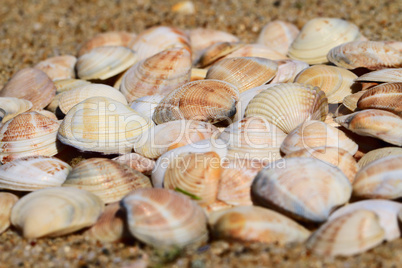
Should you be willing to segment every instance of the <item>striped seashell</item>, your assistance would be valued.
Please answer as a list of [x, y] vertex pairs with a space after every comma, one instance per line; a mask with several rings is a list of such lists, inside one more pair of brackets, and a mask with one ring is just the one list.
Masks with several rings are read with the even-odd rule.
[[302, 61], [295, 60], [289, 59], [285, 59], [287, 60], [275, 60], [278, 65], [278, 70], [275, 77], [271, 80], [270, 84], [278, 83], [282, 83], [293, 82], [298, 73], [299, 73], [303, 70], [309, 67], [309, 64], [306, 63]]
[[54, 80], [71, 79], [75, 78], [75, 65], [77, 61], [76, 57], [69, 55], [62, 55], [64, 56], [59, 56], [48, 58], [40, 62], [33, 67], [40, 70], [41, 70], [47, 74], [50, 79]]
[[142, 173], [145, 175], [150, 175], [155, 166], [155, 161], [151, 159], [147, 158], [135, 153], [128, 153], [130, 154], [125, 154], [112, 159], [112, 160], [116, 161], [121, 164], [127, 165], [133, 169]]
[[11, 193], [4, 192], [0, 192], [0, 234], [7, 230], [10, 225], [10, 220], [11, 212], [12, 208], [19, 198], [15, 195]]
[[293, 24], [285, 21], [278, 20], [274, 20], [265, 25], [262, 29], [258, 37], [257, 43], [264, 45], [270, 48], [275, 50], [284, 55], [286, 55], [290, 46], [299, 33], [299, 29]]
[[342, 103], [346, 108], [352, 112], [356, 110], [357, 108], [357, 103], [359, 99], [365, 92], [363, 89], [362, 91], [356, 92], [358, 93], [351, 94], [347, 96], [343, 99]]
[[396, 147], [383, 147], [385, 148], [376, 149], [371, 151], [366, 154], [359, 160], [358, 164], [361, 168], [374, 161], [388, 156], [395, 155], [402, 155], [402, 148]]
[[246, 57], [257, 57], [264, 58], [272, 60], [280, 60], [289, 59], [285, 56], [287, 55], [282, 54], [271, 48], [264, 45], [258, 44], [245, 44], [245, 45], [235, 50], [228, 54], [225, 58]]
[[4, 123], [18, 115], [31, 109], [32, 108], [32, 104], [31, 102], [27, 100], [10, 97], [0, 97], [0, 119], [1, 123]]
[[381, 84], [372, 88], [368, 89], [359, 99], [356, 106], [360, 109], [379, 109], [388, 111], [398, 115], [398, 116], [402, 117], [402, 82], [400, 83], [389, 83]]
[[234, 51], [244, 46], [245, 44], [238, 42], [218, 42], [214, 44], [205, 49], [198, 62], [198, 66], [197, 67], [201, 68], [205, 68], [215, 63]]
[[402, 80], [402, 68], [393, 68], [391, 69], [384, 69], [367, 73], [355, 79], [355, 81], [360, 82], [377, 82], [394, 83], [401, 82]]

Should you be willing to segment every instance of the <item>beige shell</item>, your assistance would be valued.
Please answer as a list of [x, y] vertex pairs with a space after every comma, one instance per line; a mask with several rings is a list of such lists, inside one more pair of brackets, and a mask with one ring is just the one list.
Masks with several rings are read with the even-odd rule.
[[193, 68], [191, 70], [191, 76], [190, 81], [194, 81], [201, 80], [205, 79], [206, 76], [208, 71], [207, 69]]
[[287, 59], [286, 55], [280, 53], [273, 49], [263, 45], [259, 44], [247, 44], [239, 48], [228, 54], [225, 58], [244, 57], [257, 57], [264, 58], [272, 60], [280, 60]]
[[0, 192], [0, 234], [7, 230], [10, 225], [10, 220], [11, 212], [12, 208], [19, 198], [15, 195], [11, 193], [4, 192]]
[[34, 109], [42, 109], [48, 105], [56, 94], [56, 89], [53, 83], [49, 77], [42, 71], [38, 69], [32, 68], [27, 68], [20, 70], [11, 77], [11, 78], [0, 91], [0, 97], [13, 97], [21, 99], [25, 99], [31, 102]]
[[45, 109], [49, 110], [54, 113], [58, 109], [59, 105], [59, 100], [62, 94], [62, 93], [82, 86], [92, 84], [88, 81], [77, 79], [63, 79], [65, 80], [60, 80], [54, 81], [54, 83], [56, 87], [56, 95], [50, 103]]
[[154, 94], [156, 95], [152, 95], [146, 96], [136, 99], [132, 102], [130, 107], [137, 112], [142, 115], [150, 118], [151, 119], [156, 108], [159, 103], [165, 96]]
[[120, 164], [124, 164], [132, 168], [133, 169], [138, 171], [146, 175], [150, 175], [155, 166], [155, 161], [147, 158], [135, 153], [128, 153], [130, 154], [125, 154], [112, 159], [113, 160], [119, 162]]
[[375, 41], [358, 41], [354, 42], [351, 42], [335, 47], [329, 51], [327, 57], [329, 61], [338, 66], [350, 69], [362, 67], [372, 70], [377, 70], [387, 68], [395, 68], [402, 67], [402, 52], [397, 50], [383, 42]]
[[367, 73], [355, 79], [355, 81], [362, 82], [383, 82], [392, 83], [401, 82], [402, 80], [402, 68], [393, 68], [391, 69], [384, 69]]
[[204, 68], [213, 64], [219, 60], [226, 56], [232, 52], [244, 46], [245, 44], [238, 42], [217, 42], [205, 49], [199, 60], [198, 65], [198, 67], [203, 68]]
[[301, 72], [303, 70], [309, 67], [309, 64], [306, 63], [302, 61], [295, 60], [289, 59], [285, 59], [287, 60], [275, 60], [278, 65], [278, 70], [275, 77], [271, 80], [270, 84], [278, 83], [282, 83], [293, 82], [297, 74]]
[[385, 237], [385, 232], [381, 226], [379, 218], [376, 213], [366, 210], [358, 210], [339, 217], [322, 225], [308, 240], [306, 245], [313, 253], [326, 256], [350, 256], [364, 252], [382, 243]]
[[129, 107], [117, 101], [104, 97], [92, 97], [81, 102], [73, 107], [66, 115], [59, 129], [58, 138], [62, 143], [69, 145], [84, 151], [88, 151], [101, 152], [107, 154], [111, 154], [118, 153], [122, 154], [130, 152], [134, 144], [142, 132], [153, 126], [152, 120], [137, 113]]
[[274, 20], [265, 25], [261, 31], [258, 37], [257, 43], [264, 45], [270, 48], [275, 50], [284, 55], [286, 55], [290, 46], [299, 33], [299, 29], [293, 24], [285, 21], [278, 20]]
[[346, 176], [337, 168], [329, 165], [317, 159], [301, 157], [295, 157], [293, 158], [287, 158], [271, 163], [261, 170], [253, 181], [252, 192], [255, 197], [257, 202], [263, 205], [285, 213], [297, 219], [305, 221], [320, 222], [326, 221], [333, 209], [348, 202], [352, 192], [352, 187]]
[[55, 113], [52, 112], [47, 110], [34, 110], [38, 113], [47, 117], [56, 121], [58, 121], [58, 119]]
[[183, 119], [204, 121], [214, 123], [226, 120], [235, 115], [236, 111], [236, 104], [239, 99], [239, 92], [236, 87], [226, 82], [217, 80], [200, 80], [198, 81], [190, 82], [175, 90], [168, 95], [159, 103], [154, 112], [153, 119], [156, 124], [160, 124], [165, 122]]
[[402, 82], [400, 83], [389, 83], [381, 84], [372, 88], [368, 89], [359, 99], [356, 106], [360, 109], [379, 109], [389, 111], [402, 117]]
[[226, 58], [216, 63], [209, 68], [205, 79], [214, 79], [228, 82], [236, 86], [240, 93], [255, 87], [268, 83], [276, 74], [278, 67], [277, 62], [263, 58], [251, 57], [242, 57], [238, 58]]
[[33, 67], [40, 70], [41, 70], [47, 74], [50, 79], [54, 80], [71, 79], [75, 78], [75, 65], [77, 61], [76, 57], [69, 55], [62, 55], [64, 56], [59, 56], [48, 58], [40, 62]]
[[57, 133], [59, 126], [58, 122], [36, 112], [27, 112], [18, 115], [8, 121], [0, 127], [0, 161], [3, 163], [9, 162], [13, 160], [21, 157], [38, 155], [47, 156], [54, 156], [58, 151], [56, 144]]
[[374, 161], [388, 156], [395, 155], [402, 155], [402, 148], [396, 147], [383, 147], [385, 148], [376, 149], [371, 151], [366, 154], [359, 160], [358, 164], [361, 168]]
[[284, 83], [282, 84], [278, 84], [263, 91], [254, 97], [247, 106], [245, 114], [246, 117], [253, 116], [260, 116], [266, 119], [286, 133], [290, 132], [300, 124], [307, 120], [319, 120], [324, 121], [328, 112], [328, 105], [325, 93], [318, 88], [307, 85], [303, 85], [296, 83]]
[[358, 93], [351, 94], [347, 96], [343, 99], [342, 104], [348, 109], [353, 112], [354, 111], [355, 111], [357, 107], [357, 103], [359, 99], [365, 92], [365, 91], [361, 90], [363, 91], [356, 92]]
[[294, 82], [305, 84], [310, 84], [310, 85], [319, 87], [323, 91], [324, 91], [328, 99], [328, 103], [340, 103], [348, 95], [352, 94], [352, 86], [357, 76], [350, 71], [342, 68], [332, 66], [322, 65], [316, 65], [309, 68], [302, 70], [295, 78]]
[[108, 46], [104, 47], [98, 47], [93, 49], [87, 53], [79, 57], [76, 64], [77, 74], [80, 79], [89, 80], [97, 79], [104, 80], [108, 78], [112, 77], [124, 71], [129, 68], [133, 65], [138, 61], [137, 54], [128, 48], [119, 46]]
[[32, 108], [32, 104], [31, 102], [27, 100], [10, 97], [0, 97], [0, 115], [1, 123], [4, 123], [17, 115], [27, 111], [31, 109]]
[[[331, 120], [335, 125], [331, 125], [336, 127], [340, 126], [339, 124], [335, 122], [335, 117], [337, 117], [350, 114], [354, 112], [350, 110], [343, 104], [340, 104], [334, 113], [333, 116], [331, 114]], [[327, 123], [327, 119], [325, 122]]]
[[191, 71], [191, 55], [185, 48], [172, 48], [163, 51], [135, 64], [125, 73], [120, 86], [120, 90], [129, 102], [145, 96], [157, 94], [165, 96], [177, 88], [190, 81]]
[[310, 20], [305, 24], [296, 38], [290, 46], [288, 54], [290, 58], [300, 60], [312, 64], [319, 64], [327, 62], [327, 54], [332, 48], [343, 43], [358, 40], [361, 36], [358, 27], [354, 24], [344, 20], [336, 18], [315, 18]]
[[121, 203], [122, 207], [126, 210], [128, 226], [131, 233], [138, 239], [157, 248], [172, 246], [182, 247], [197, 241], [203, 241], [207, 239], [206, 217], [200, 207], [188, 197], [184, 195], [170, 190], [149, 188], [150, 189], [139, 189], [132, 192], [123, 199]]

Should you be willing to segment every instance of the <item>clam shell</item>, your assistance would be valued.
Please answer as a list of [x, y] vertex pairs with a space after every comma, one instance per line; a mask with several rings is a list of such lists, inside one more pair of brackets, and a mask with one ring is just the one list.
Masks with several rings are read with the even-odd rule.
[[198, 63], [198, 67], [203, 68], [212, 65], [212, 64], [226, 56], [232, 52], [244, 46], [244, 44], [243, 43], [235, 42], [218, 42], [208, 47], [204, 52], [200, 58], [199, 62]]
[[366, 154], [359, 160], [358, 164], [361, 168], [374, 161], [388, 156], [395, 155], [402, 155], [402, 148], [394, 147], [383, 147], [385, 148], [376, 149], [371, 151]]
[[301, 72], [303, 70], [309, 67], [309, 66], [306, 62], [295, 60], [288, 59], [284, 60], [275, 60], [278, 65], [278, 70], [275, 77], [271, 80], [270, 84], [278, 83], [282, 83], [293, 82], [297, 74]]
[[357, 103], [359, 99], [365, 92], [366, 91], [359, 91], [359, 92], [352, 94], [351, 94], [347, 96], [343, 99], [342, 104], [348, 109], [353, 112], [354, 111], [355, 111], [357, 107]]
[[27, 111], [31, 109], [32, 108], [32, 104], [31, 102], [27, 100], [10, 97], [0, 97], [0, 115], [1, 123], [4, 123], [17, 115]]
[[60, 80], [54, 81], [55, 87], [56, 85], [56, 95], [50, 103], [46, 108], [48, 110], [54, 113], [56, 112], [59, 106], [59, 102], [61, 95], [65, 92], [82, 86], [92, 84], [89, 82], [84, 80], [76, 79], [63, 79], [65, 80]]
[[11, 212], [12, 208], [17, 201], [18, 201], [18, 197], [15, 195], [10, 193], [4, 192], [0, 192], [0, 234], [7, 230], [10, 225], [10, 220]]
[[36, 112], [49, 118], [53, 120], [58, 121], [58, 119], [56, 115], [52, 112], [47, 110], [35, 110]]
[[384, 69], [367, 73], [355, 79], [355, 81], [362, 82], [383, 82], [392, 83], [401, 82], [402, 80], [402, 68], [394, 68], [392, 69]]
[[268, 47], [260, 44], [247, 44], [235, 50], [228, 54], [225, 58], [244, 57], [257, 57], [264, 58], [272, 60], [280, 60], [287, 59], [286, 55], [284, 55], [271, 48]]
[[164, 96], [156, 94], [155, 95], [151, 95], [142, 97], [137, 99], [132, 102], [130, 107], [137, 112], [142, 115], [150, 118], [151, 119], [156, 108], [159, 103], [165, 96]]
[[264, 45], [270, 48], [275, 50], [284, 55], [286, 55], [290, 46], [299, 33], [299, 29], [295, 25], [291, 23], [279, 20], [275, 20], [270, 22], [264, 26], [260, 33], [258, 37], [257, 43]]
[[247, 106], [245, 114], [246, 117], [253, 116], [260, 116], [267, 119], [271, 123], [275, 125], [286, 133], [290, 132], [306, 120], [320, 120], [324, 121], [328, 112], [328, 105], [325, 93], [318, 88], [307, 85], [303, 85], [296, 83], [278, 84], [263, 91], [254, 97]]
[[125, 154], [118, 157], [111, 159], [118, 162], [121, 164], [124, 164], [130, 167], [135, 170], [136, 170], [146, 175], [151, 175], [152, 171], [155, 166], [155, 161], [147, 158], [135, 153], [128, 153], [130, 154]]
[[389, 111], [402, 117], [402, 82], [400, 83], [389, 83], [381, 84], [372, 88], [368, 89], [359, 99], [356, 106], [360, 109], [379, 109]]
[[40, 70], [41, 70], [47, 74], [50, 79], [54, 80], [71, 79], [75, 78], [75, 65], [77, 61], [76, 57], [69, 55], [65, 55], [59, 56], [49, 58], [40, 62], [33, 67]]
[[140, 240], [155, 247], [177, 246], [181, 247], [201, 240], [205, 240], [208, 233], [206, 227], [206, 218], [201, 208], [186, 196], [170, 190], [149, 188], [150, 189], [139, 189], [134, 191], [125, 197], [121, 202], [122, 207], [126, 210], [129, 229], [134, 236]]

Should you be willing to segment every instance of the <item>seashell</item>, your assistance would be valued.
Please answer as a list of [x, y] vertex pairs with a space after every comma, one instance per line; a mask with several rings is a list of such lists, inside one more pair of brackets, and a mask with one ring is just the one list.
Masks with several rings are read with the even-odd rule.
[[11, 213], [11, 223], [20, 230], [21, 228], [24, 237], [30, 239], [44, 237], [56, 237], [72, 233], [83, 228], [88, 227], [94, 224], [102, 213], [104, 209], [104, 205], [100, 198], [89, 192], [75, 188], [59, 187], [51, 187], [53, 188], [41, 189], [33, 192], [21, 198], [14, 206]]
[[157, 94], [165, 96], [177, 88], [190, 81], [191, 73], [191, 55], [185, 48], [174, 48], [165, 50], [136, 64], [127, 71], [124, 76], [119, 90], [122, 92], [129, 102], [145, 96]]
[[328, 103], [340, 103], [348, 95], [352, 94], [352, 85], [357, 77], [354, 73], [345, 69], [337, 67], [324, 65], [316, 65], [303, 70], [295, 78], [294, 82], [305, 84], [310, 84], [310, 85], [319, 87], [323, 91], [324, 91], [328, 99]]
[[321, 121], [311, 120], [304, 123], [300, 125], [287, 135], [280, 147], [280, 150], [286, 155], [292, 152], [295, 152], [302, 149], [305, 149], [309, 151], [314, 151], [315, 148], [324, 146], [329, 147], [333, 147], [340, 148], [346, 150], [349, 154], [354, 155], [358, 149], [358, 145], [354, 141], [349, 138], [341, 131], [336, 128], [329, 125]]
[[310, 234], [310, 232], [301, 225], [294, 221], [272, 210], [254, 206], [241, 206], [212, 213], [209, 217], [209, 222], [211, 226], [213, 236], [222, 239], [228, 239], [245, 242], [251, 242], [274, 243], [281, 245], [298, 242], [300, 243], [306, 241]]
[[194, 14], [195, 12], [195, 7], [193, 2], [191, 1], [181, 1], [172, 6], [171, 11], [178, 14], [189, 15]]
[[58, 119], [56, 115], [50, 111], [46, 110], [37, 110], [34, 112], [36, 112], [49, 118], [53, 120], [58, 121]]
[[326, 221], [333, 209], [348, 202], [352, 191], [352, 186], [340, 169], [329, 165], [317, 159], [300, 157], [282, 159], [271, 163], [258, 173], [253, 182], [252, 187], [252, 193], [258, 202], [268, 207], [285, 213], [296, 219], [305, 221], [320, 222]]
[[275, 77], [271, 80], [270, 84], [278, 83], [282, 83], [293, 82], [297, 74], [301, 72], [303, 70], [309, 67], [309, 66], [306, 62], [295, 60], [288, 59], [284, 60], [276, 60], [276, 61], [278, 65], [278, 70]]
[[124, 71], [129, 68], [133, 65], [138, 61], [137, 54], [128, 48], [120, 46], [109, 46], [105, 47], [98, 47], [93, 49], [87, 53], [79, 57], [76, 66], [77, 70], [77, 74], [80, 79], [89, 80], [97, 79], [104, 80], [114, 76]]
[[0, 91], [0, 97], [13, 97], [30, 101], [32, 104], [34, 109], [41, 109], [47, 106], [51, 101], [55, 95], [56, 89], [53, 83], [49, 77], [42, 71], [38, 69], [32, 68], [25, 68], [15, 73], [12, 77], [7, 83]]
[[385, 233], [382, 227], [381, 227], [379, 218], [376, 213], [368, 210], [358, 210], [351, 213], [343, 215], [324, 224], [315, 232], [312, 235], [307, 242], [306, 247], [316, 254], [328, 256], [350, 256], [364, 252], [382, 243], [385, 237]]
[[238, 58], [226, 58], [216, 63], [209, 68], [205, 79], [214, 79], [228, 82], [234, 85], [238, 88], [240, 93], [252, 88], [268, 83], [276, 74], [278, 66], [275, 62], [264, 58], [248, 57], [242, 57]]
[[278, 84], [268, 89], [264, 90], [253, 98], [247, 106], [245, 114], [246, 117], [253, 116], [260, 116], [267, 119], [271, 123], [275, 125], [286, 133], [290, 132], [306, 120], [319, 120], [324, 121], [328, 112], [328, 105], [325, 93], [318, 88], [307, 85], [303, 85], [296, 83], [288, 83], [286, 84]]
[[379, 109], [388, 111], [398, 115], [402, 118], [402, 83], [385, 83], [374, 87], [364, 92], [364, 93], [359, 99], [356, 106], [360, 109]]
[[361, 168], [356, 175], [353, 187], [353, 195], [363, 198], [390, 199], [394, 199], [402, 197], [402, 165], [401, 167], [402, 159], [402, 155], [392, 155], [377, 160], [370, 163]]
[[213, 64], [224, 57], [236, 50], [244, 46], [245, 44], [237, 42], [218, 42], [208, 47], [204, 52], [200, 58], [198, 64], [200, 68], [204, 68]]
[[0, 192], [0, 234], [7, 230], [10, 225], [10, 220], [11, 212], [12, 208], [19, 198], [15, 195], [11, 193], [4, 192]]
[[98, 47], [111, 46], [119, 46], [128, 47], [128, 45], [136, 36], [136, 34], [123, 31], [115, 31], [117, 32], [110, 31], [112, 32], [107, 32], [98, 34], [84, 43], [81, 47], [78, 53], [78, 57], [79, 57], [89, 52], [93, 49]]
[[155, 166], [155, 161], [148, 158], [142, 156], [136, 153], [128, 153], [130, 154], [125, 154], [118, 157], [111, 159], [121, 164], [124, 164], [130, 167], [135, 170], [140, 172], [146, 175], [150, 175]]
[[134, 147], [135, 151], [141, 155], [149, 158], [156, 159], [164, 153], [171, 149], [194, 143], [198, 141], [210, 138], [214, 136], [217, 136], [218, 132], [217, 128], [208, 123], [204, 122], [189, 120], [177, 120], [168, 122], [155, 126], [142, 134], [141, 138], [137, 142]]
[[54, 80], [71, 79], [75, 78], [75, 65], [77, 61], [76, 57], [69, 55], [62, 55], [64, 56], [59, 56], [48, 58], [40, 62], [33, 67], [40, 70], [41, 70], [47, 74], [50, 79]]
[[72, 187], [85, 190], [91, 192], [101, 198], [104, 203], [112, 203], [120, 200], [127, 194], [133, 190], [140, 188], [152, 187], [151, 183], [148, 177], [139, 172], [125, 165], [109, 159], [103, 158], [91, 158], [78, 163], [70, 173], [62, 186], [65, 187]]
[[368, 164], [374, 161], [388, 156], [397, 155], [402, 155], [402, 148], [394, 147], [383, 147], [385, 148], [376, 149], [371, 151], [366, 154], [359, 160], [358, 165], [362, 168]]
[[[350, 114], [354, 112], [350, 110], [343, 104], [340, 104], [336, 111], [335, 110], [334, 117], [332, 120], [334, 124], [335, 122], [336, 126], [336, 127], [340, 126], [339, 124], [334, 121], [334, 118], [337, 117]], [[326, 120], [325, 122], [327, 123]]]
[[312, 149], [303, 149], [296, 151], [290, 153], [285, 156], [285, 158], [297, 157], [309, 157], [317, 159], [336, 167], [338, 167], [346, 176], [352, 184], [354, 180], [359, 167], [356, 161], [350, 153], [343, 149], [338, 147], [317, 147]]
[[274, 20], [265, 25], [261, 31], [258, 38], [257, 43], [264, 45], [279, 52], [281, 54], [286, 55], [290, 46], [299, 33], [299, 29], [295, 25], [291, 23], [279, 20]]
[[27, 100], [10, 97], [0, 97], [0, 117], [1, 123], [4, 123], [18, 115], [31, 109], [32, 108], [32, 104], [31, 102]]
[[268, 47], [260, 44], [246, 44], [227, 55], [225, 58], [246, 57], [257, 57], [264, 58], [272, 60], [280, 60], [287, 59], [286, 55], [284, 55], [271, 48]]
[[165, 96], [164, 96], [156, 94], [155, 95], [151, 95], [142, 97], [137, 99], [132, 102], [130, 107], [138, 113], [151, 119], [156, 108], [159, 103]]
[[160, 248], [160, 247], [175, 246], [182, 247], [195, 242], [206, 240], [208, 234], [206, 226], [206, 218], [201, 208], [186, 196], [170, 190], [162, 189], [146, 188], [148, 189], [139, 189], [132, 192], [121, 201], [121, 206], [127, 211], [127, 219], [130, 232], [138, 239], [147, 244]]
[[207, 216], [208, 217], [213, 213], [217, 211], [220, 211], [232, 208], [234, 206], [219, 200], [216, 200], [214, 203], [210, 204], [207, 206], [203, 206], [202, 208]]
[[0, 167], [0, 189], [7, 189], [17, 191], [33, 191], [44, 188], [61, 186], [67, 177], [72, 168], [66, 163], [56, 158], [41, 156], [30, 156], [16, 159], [1, 166]]
[[397, 145], [402, 147], [402, 119], [398, 116], [390, 112], [386, 111], [370, 109], [369, 110], [365, 110], [348, 115], [338, 117], [334, 120], [343, 126], [348, 129], [362, 136], [368, 136], [380, 139], [389, 143]]
[[373, 70], [377, 70], [387, 68], [397, 68], [402, 67], [402, 53], [383, 42], [371, 41], [357, 41], [343, 44], [333, 48], [329, 51], [327, 57], [329, 61], [338, 66], [349, 69], [353, 69], [361, 67]]
[[214, 80], [201, 80], [188, 83], [171, 92], [159, 103], [154, 112], [153, 119], [156, 124], [160, 124], [165, 122], [183, 119], [192, 120], [196, 120], [214, 123], [226, 120], [231, 117], [236, 113], [236, 104], [239, 99], [239, 92], [236, 87], [224, 81]]
[[164, 26], [157, 26], [148, 29], [144, 31], [135, 38], [129, 45], [130, 48], [137, 53], [138, 61], [140, 61], [155, 55], [167, 49], [178, 48], [183, 48], [190, 52], [191, 52], [190, 41], [187, 35], [182, 31], [177, 28]]
[[133, 145], [140, 136], [142, 132], [153, 126], [152, 121], [148, 118], [144, 117], [125, 105], [109, 98], [103, 97], [92, 97], [81, 102], [73, 107], [66, 115], [60, 127], [58, 135], [58, 139], [63, 143], [84, 151], [101, 152], [105, 154], [111, 154], [118, 153], [122, 154], [131, 152]]
[[331, 221], [337, 218], [346, 214], [360, 210], [366, 210], [375, 212], [379, 218], [379, 222], [381, 226], [385, 232], [385, 240], [391, 241], [400, 237], [401, 233], [399, 229], [398, 222], [398, 213], [402, 207], [400, 203], [395, 202], [386, 200], [366, 200], [362, 201], [346, 205], [347, 206], [342, 207], [331, 214], [328, 220]]
[[8, 121], [0, 127], [0, 160], [3, 164], [5, 163], [21, 157], [38, 155], [45, 156], [54, 156], [58, 151], [56, 144], [57, 133], [59, 126], [58, 122], [36, 112], [26, 112], [16, 116]]
[[289, 48], [288, 54], [290, 58], [303, 61], [312, 64], [320, 64], [328, 62], [327, 55], [330, 50], [338, 45], [348, 42], [358, 40], [361, 36], [358, 27], [354, 24], [344, 20], [336, 18], [314, 18], [316, 19], [309, 20], [303, 27]]
[[63, 93], [59, 99], [59, 107], [61, 111], [65, 114], [74, 106], [79, 103], [89, 98], [94, 97], [106, 97], [121, 103], [125, 105], [128, 105], [127, 101], [121, 92], [110, 86], [99, 84], [94, 83], [87, 85], [81, 86]]
[[402, 68], [394, 68], [392, 69], [384, 69], [367, 73], [355, 79], [355, 81], [360, 82], [379, 82], [394, 83], [401, 82], [402, 80]]
[[192, 68], [191, 71], [191, 76], [190, 81], [194, 81], [206, 79], [204, 78], [206, 77], [208, 70], [206, 69]]
[[342, 103], [346, 108], [353, 112], [354, 111], [357, 109], [357, 103], [360, 98], [365, 92], [366, 91], [360, 91], [358, 92], [347, 96], [343, 99]]

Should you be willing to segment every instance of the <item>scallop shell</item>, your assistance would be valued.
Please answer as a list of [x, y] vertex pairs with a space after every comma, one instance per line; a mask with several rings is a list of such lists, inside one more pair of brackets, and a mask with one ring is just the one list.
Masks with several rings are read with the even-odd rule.
[[402, 118], [402, 83], [385, 83], [371, 88], [365, 92], [359, 99], [356, 106], [360, 109], [379, 109], [388, 111], [398, 115]]
[[306, 62], [295, 60], [288, 59], [284, 60], [275, 60], [278, 65], [278, 70], [275, 77], [271, 80], [270, 84], [278, 83], [282, 83], [293, 82], [297, 74], [301, 72], [303, 70], [309, 67], [309, 66]]
[[142, 97], [137, 99], [132, 102], [130, 107], [137, 112], [142, 115], [150, 118], [151, 119], [156, 108], [159, 103], [165, 96], [164, 96], [156, 94], [155, 95], [151, 95]]
[[65, 55], [59, 56], [49, 58], [40, 62], [33, 67], [40, 70], [41, 70], [47, 74], [50, 79], [54, 80], [71, 79], [75, 78], [75, 65], [77, 61], [76, 57], [69, 55]]
[[328, 106], [327, 99], [324, 92], [317, 88], [307, 85], [302, 85], [297, 83], [278, 84], [263, 91], [254, 97], [247, 106], [245, 114], [246, 117], [253, 116], [260, 116], [266, 119], [286, 133], [290, 132], [306, 120], [319, 120], [324, 121], [328, 112]]
[[264, 58], [272, 60], [280, 60], [287, 59], [286, 55], [284, 55], [271, 48], [268, 47], [260, 44], [247, 44], [235, 50], [228, 54], [225, 58], [244, 57], [257, 57]]
[[386, 147], [374, 150], [373, 150], [364, 155], [359, 161], [358, 164], [361, 168], [374, 161], [388, 156], [395, 155], [402, 155], [402, 148], [394, 147]]
[[346, 108], [353, 112], [354, 111], [355, 111], [357, 107], [357, 103], [359, 99], [365, 92], [366, 91], [360, 91], [358, 92], [347, 96], [343, 99], [342, 103]]
[[258, 38], [257, 43], [264, 45], [270, 48], [275, 50], [284, 55], [286, 55], [290, 46], [299, 33], [299, 29], [295, 25], [291, 23], [279, 20], [274, 20], [265, 25], [261, 31]]
[[200, 68], [204, 68], [213, 64], [219, 60], [226, 56], [232, 52], [244, 46], [244, 44], [243, 43], [235, 42], [218, 42], [208, 47], [204, 52], [200, 58], [198, 64]]
[[19, 114], [20, 114], [29, 110], [33, 107], [31, 102], [27, 100], [10, 97], [0, 97], [0, 115], [1, 123], [4, 123], [12, 118], [13, 118]]
[[7, 230], [10, 225], [10, 220], [11, 212], [12, 208], [19, 198], [15, 195], [10, 193], [4, 192], [0, 192], [0, 234]]
[[394, 68], [392, 69], [384, 69], [367, 73], [355, 79], [355, 81], [362, 82], [383, 82], [392, 83], [401, 82], [402, 80], [402, 68]]
[[147, 158], [135, 153], [128, 153], [130, 154], [125, 154], [118, 157], [111, 159], [121, 164], [124, 164], [130, 167], [135, 170], [140, 172], [146, 175], [150, 175], [155, 166], [155, 161]]

